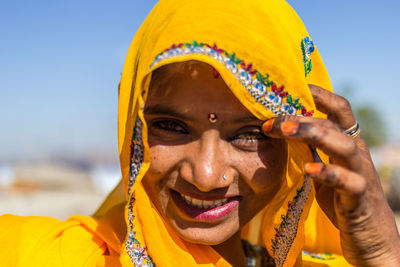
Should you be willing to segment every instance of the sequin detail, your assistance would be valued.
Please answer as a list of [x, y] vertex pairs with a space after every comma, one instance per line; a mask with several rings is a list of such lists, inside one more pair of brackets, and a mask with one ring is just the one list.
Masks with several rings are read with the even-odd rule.
[[284, 263], [294, 240], [296, 236], [300, 217], [303, 211], [304, 206], [308, 198], [308, 196], [311, 190], [311, 182], [310, 178], [306, 176], [302, 187], [298, 189], [296, 195], [293, 200], [288, 203], [288, 209], [286, 215], [282, 215], [282, 220], [279, 228], [275, 228], [275, 237], [272, 241], [272, 246], [273, 256], [275, 263], [277, 267], [283, 266]]
[[[147, 248], [142, 246], [136, 238], [136, 234], [133, 228], [133, 222], [134, 218], [133, 211], [133, 207], [135, 200], [133, 196], [130, 200], [128, 207], [128, 213], [129, 227], [128, 238], [126, 244], [126, 248], [128, 255], [129, 255], [134, 266], [147, 267], [155, 266], [147, 252]], [[132, 138], [131, 151], [131, 163], [129, 185], [128, 191], [130, 195], [130, 193], [138, 175], [143, 162], [144, 156], [144, 147], [142, 137], [143, 121], [138, 117], [136, 121], [134, 129]]]
[[130, 194], [133, 186], [137, 177], [143, 161], [144, 155], [144, 148], [142, 138], [142, 132], [143, 124], [139, 117], [138, 117], [136, 121], [135, 126], [133, 132], [131, 147], [131, 160], [130, 177], [129, 182], [128, 193]]
[[314, 52], [315, 48], [314, 46], [314, 42], [307, 36], [301, 42], [301, 48], [303, 56], [303, 61], [305, 69], [305, 75], [307, 78], [307, 75], [311, 72], [312, 68], [312, 62], [310, 57], [312, 52]]
[[135, 267], [150, 267], [155, 266], [150, 257], [147, 253], [147, 249], [146, 247], [142, 247], [140, 243], [136, 238], [136, 234], [134, 230], [133, 229], [133, 221], [134, 217], [133, 212], [133, 206], [135, 199], [132, 197], [130, 201], [128, 209], [129, 227], [129, 231], [128, 238], [126, 243], [126, 247], [128, 255], [130, 256], [131, 260]]
[[210, 44], [194, 42], [192, 43], [182, 43], [177, 45], [173, 45], [156, 56], [150, 67], [151, 68], [155, 66], [163, 60], [175, 57], [197, 54], [208, 56], [216, 60], [225, 66], [247, 90], [256, 101], [271, 111], [276, 115], [292, 115], [313, 116], [313, 111], [307, 111], [305, 107], [300, 102], [300, 98], [295, 98], [286, 92], [283, 85], [279, 86], [274, 82], [270, 80], [268, 74], [263, 75], [255, 69], [254, 70], [252, 63], [246, 64], [244, 60], [238, 58], [235, 53], [231, 54], [220, 48], [219, 49], [215, 43], [212, 47]]

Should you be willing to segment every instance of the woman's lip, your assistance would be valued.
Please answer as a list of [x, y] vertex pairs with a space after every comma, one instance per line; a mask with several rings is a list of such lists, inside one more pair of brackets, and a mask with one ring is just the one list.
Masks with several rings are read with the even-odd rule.
[[201, 208], [193, 206], [185, 202], [177, 191], [171, 190], [171, 196], [177, 207], [187, 216], [196, 220], [201, 221], [216, 221], [221, 219], [226, 216], [238, 206], [241, 197], [234, 197], [229, 199], [227, 203], [221, 206], [209, 208]]

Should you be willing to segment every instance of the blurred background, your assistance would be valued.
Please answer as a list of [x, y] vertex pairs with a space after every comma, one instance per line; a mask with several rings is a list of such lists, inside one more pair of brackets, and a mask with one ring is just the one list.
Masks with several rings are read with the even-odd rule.
[[[2, 0], [0, 4], [0, 213], [49, 216], [65, 219], [74, 214], [89, 215], [94, 212], [108, 193], [118, 182], [120, 178], [117, 145], [117, 88], [127, 50], [135, 32], [157, 1], [122, 0], [116, 2], [96, 0], [40, 1]], [[380, 174], [384, 190], [393, 209], [400, 212], [400, 102], [400, 46], [400, 18], [397, 13], [400, 8], [400, 2], [395, 0], [373, 1], [334, 1], [288, 0], [306, 25], [323, 58], [336, 91], [350, 100], [362, 128], [362, 134], [370, 146], [375, 163]]]

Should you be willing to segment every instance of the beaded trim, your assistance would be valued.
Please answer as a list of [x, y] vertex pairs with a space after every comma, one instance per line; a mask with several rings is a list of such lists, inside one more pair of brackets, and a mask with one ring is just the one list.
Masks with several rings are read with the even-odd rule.
[[[133, 222], [134, 218], [133, 211], [133, 206], [135, 199], [133, 196], [129, 202], [128, 209], [129, 231], [127, 240], [126, 245], [127, 252], [131, 259], [132, 263], [136, 266], [150, 267], [155, 266], [147, 252], [147, 248], [142, 246], [136, 238], [136, 233], [133, 229]], [[142, 135], [143, 124], [139, 117], [138, 117], [136, 121], [134, 129], [132, 138], [131, 151], [131, 164], [129, 184], [128, 192], [130, 193], [133, 186], [138, 175], [140, 169], [142, 165], [144, 157], [144, 149]]]
[[308, 196], [311, 190], [311, 182], [310, 178], [306, 176], [302, 187], [296, 191], [297, 193], [293, 200], [288, 203], [288, 209], [286, 215], [282, 215], [282, 220], [279, 228], [275, 228], [275, 237], [272, 241], [272, 246], [273, 256], [275, 263], [277, 267], [283, 266], [284, 263], [294, 240], [297, 234], [298, 224], [305, 204], [308, 198]]
[[126, 247], [128, 255], [129, 255], [134, 266], [147, 267], [154, 267], [155, 265], [152, 261], [150, 256], [148, 255], [146, 247], [142, 247], [140, 243], [136, 238], [136, 233], [133, 229], [133, 221], [134, 217], [133, 212], [133, 204], [135, 200], [132, 196], [132, 198], [129, 204], [128, 214], [129, 222], [129, 230], [128, 239], [126, 243]]
[[135, 126], [133, 130], [133, 133], [131, 147], [131, 160], [130, 177], [129, 182], [128, 193], [130, 194], [133, 186], [137, 177], [143, 161], [144, 157], [144, 148], [142, 138], [142, 132], [143, 124], [139, 117], [138, 117], [136, 121]]
[[164, 59], [173, 58], [188, 55], [198, 54], [208, 56], [216, 60], [225, 66], [247, 90], [256, 101], [271, 111], [276, 115], [293, 115], [312, 116], [313, 110], [309, 111], [300, 103], [300, 99], [294, 97], [286, 92], [283, 85], [278, 87], [277, 84], [269, 79], [269, 74], [264, 75], [255, 69], [251, 63], [247, 64], [243, 60], [238, 58], [235, 53], [231, 54], [220, 48], [219, 49], [215, 43], [213, 46], [205, 43], [199, 43], [193, 40], [193, 43], [181, 43], [177, 45], [174, 44], [169, 48], [158, 54], [150, 66], [150, 69]]
[[311, 72], [312, 68], [312, 62], [310, 57], [312, 52], [314, 52], [315, 48], [314, 46], [314, 42], [310, 40], [310, 39], [308, 36], [301, 40], [301, 48], [303, 56], [303, 60], [305, 71], [305, 75], [307, 78], [307, 75]]

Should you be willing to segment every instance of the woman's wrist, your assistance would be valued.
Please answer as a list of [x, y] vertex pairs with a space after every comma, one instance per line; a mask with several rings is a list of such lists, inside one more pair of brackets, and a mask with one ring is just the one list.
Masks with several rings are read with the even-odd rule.
[[399, 240], [394, 244], [388, 245], [387, 249], [383, 251], [375, 256], [370, 258], [368, 258], [359, 265], [361, 266], [400, 266], [400, 251], [399, 253], [400, 246], [400, 242]]
[[364, 228], [363, 231], [358, 234], [354, 233], [347, 233], [341, 232], [342, 247], [345, 258], [354, 266], [400, 266], [400, 238], [396, 226], [389, 226], [383, 222], [382, 223], [381, 227], [375, 227], [371, 232], [366, 226], [365, 228], [361, 226], [360, 228]]
[[[380, 198], [369, 195], [368, 201], [361, 201], [360, 205], [354, 210], [347, 211], [340, 206], [342, 205], [337, 206], [337, 210], [340, 215], [337, 222], [340, 230], [341, 245], [344, 256], [349, 263], [355, 266], [400, 266], [400, 240], [393, 213], [385, 201], [384, 197]], [[380, 203], [379, 210], [370, 207], [375, 206], [371, 203], [371, 198]]]
[[382, 235], [383, 244], [380, 251], [378, 249], [377, 258], [377, 265], [370, 265], [373, 266], [400, 266], [400, 237], [395, 221], [394, 215], [392, 211], [388, 205], [386, 201], [382, 206], [382, 210], [385, 210], [387, 212], [382, 212], [381, 216], [377, 215], [376, 218], [378, 226], [375, 230]]

